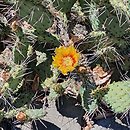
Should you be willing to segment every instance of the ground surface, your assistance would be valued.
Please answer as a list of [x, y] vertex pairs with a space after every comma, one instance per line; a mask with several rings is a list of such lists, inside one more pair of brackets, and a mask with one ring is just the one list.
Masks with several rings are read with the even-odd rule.
[[[34, 130], [81, 130], [81, 128], [80, 123], [82, 126], [81, 119], [83, 112], [84, 114], [83, 108], [72, 105], [71, 106], [69, 102], [63, 102], [63, 103], [60, 108], [58, 112], [57, 109], [55, 105], [55, 101], [54, 103], [53, 101], [47, 110], [48, 113], [46, 117], [42, 120], [43, 124], [39, 121], [37, 121], [37, 125], [33, 122], [32, 124], [34, 125], [25, 124], [25, 125], [22, 126], [22, 130], [30, 130], [32, 126]], [[130, 130], [130, 129], [115, 122], [113, 117], [110, 117], [106, 119], [103, 119], [95, 121], [95, 124], [92, 130]], [[71, 100], [70, 102], [73, 104]]]
[[[68, 101], [66, 100], [61, 101], [59, 104], [54, 101], [53, 101], [49, 103], [49, 107], [46, 109], [47, 113], [47, 115], [41, 120], [34, 121], [27, 123], [22, 124], [24, 125], [19, 124], [10, 126], [11, 125], [7, 122], [4, 122], [2, 127], [5, 129], [1, 129], [0, 127], [0, 130], [81, 130], [81, 126], [83, 125], [82, 121], [82, 117], [84, 113], [84, 110], [79, 106], [78, 105], [76, 106], [73, 104], [75, 103], [74, 100], [69, 99]], [[117, 123], [116, 124], [114, 117], [109, 117], [106, 119], [94, 120], [94, 127], [90, 130], [130, 130], [130, 126], [129, 128], [121, 125]]]

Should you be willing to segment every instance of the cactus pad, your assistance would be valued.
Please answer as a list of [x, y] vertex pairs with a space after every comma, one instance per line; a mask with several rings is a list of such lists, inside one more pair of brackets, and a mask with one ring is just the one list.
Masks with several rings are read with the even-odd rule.
[[109, 89], [108, 93], [104, 96], [104, 98], [107, 104], [109, 104], [114, 112], [119, 113], [121, 113], [127, 111], [130, 107], [130, 81], [118, 81], [120, 82], [115, 82], [109, 85]]
[[44, 117], [46, 114], [46, 112], [42, 109], [29, 109], [25, 111], [26, 115], [30, 118], [34, 120], [40, 118]]

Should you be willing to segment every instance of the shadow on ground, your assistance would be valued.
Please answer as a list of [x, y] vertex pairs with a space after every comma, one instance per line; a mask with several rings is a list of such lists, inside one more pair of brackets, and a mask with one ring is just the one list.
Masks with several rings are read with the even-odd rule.
[[39, 120], [41, 121], [38, 120], [34, 122], [33, 120], [32, 125], [33, 130], [62, 130], [60, 128], [53, 124], [49, 122], [44, 120]]
[[[119, 124], [115, 122], [115, 121], [114, 117], [108, 117], [110, 118], [102, 119], [95, 121], [96, 124], [105, 128], [109, 128], [109, 130], [130, 130], [130, 128], [127, 127]], [[93, 129], [91, 130], [98, 130], [100, 129], [95, 129], [97, 128]], [[103, 129], [102, 129], [101, 130], [105, 130]]]
[[83, 118], [82, 118], [85, 113], [84, 109], [79, 105], [75, 105], [78, 104], [76, 99], [66, 96], [61, 96], [63, 97], [59, 97], [56, 101], [56, 106], [59, 113], [63, 116], [65, 116], [71, 118], [77, 118], [77, 123], [79, 123], [82, 127], [84, 123], [83, 122]]
[[[25, 123], [22, 128], [22, 129], [17, 128], [13, 126], [13, 128], [10, 123], [5, 120], [5, 121], [0, 124], [3, 126], [4, 130], [31, 130], [33, 127], [33, 130], [74, 130], [81, 130], [81, 126], [83, 126], [83, 118], [82, 118], [85, 112], [81, 106], [80, 105], [76, 105], [77, 103], [77, 101], [73, 98], [65, 96], [61, 96], [63, 97], [59, 97], [56, 102], [56, 106], [55, 103], [50, 104], [48, 110], [47, 109], [48, 113], [43, 119], [44, 120], [38, 120], [31, 122], [30, 123], [29, 121], [30, 127], [25, 127], [29, 125]], [[123, 126], [115, 122], [115, 121], [114, 117], [109, 117], [109, 118], [97, 120], [94, 120], [95, 123], [94, 128], [90, 129], [93, 130], [130, 130], [130, 128]]]

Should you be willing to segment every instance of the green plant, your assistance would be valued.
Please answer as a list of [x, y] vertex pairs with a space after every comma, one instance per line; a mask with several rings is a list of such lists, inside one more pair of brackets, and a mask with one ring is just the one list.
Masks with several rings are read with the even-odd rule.
[[129, 91], [130, 93], [130, 82], [128, 81], [122, 81], [118, 82], [115, 82], [109, 85], [109, 89], [108, 93], [104, 96], [104, 101], [105, 99], [106, 103], [110, 105], [112, 109], [115, 113], [122, 113], [128, 111], [130, 107], [130, 102], [129, 100], [130, 96]]
[[[97, 110], [102, 109], [102, 105], [105, 101], [108, 106], [117, 114], [126, 112], [130, 109], [129, 94], [130, 92], [129, 81], [121, 81], [121, 79], [128, 79], [130, 72], [130, 64], [129, 55], [130, 51], [129, 46], [130, 24], [129, 20], [130, 12], [130, 1], [116, 0], [54, 0], [56, 1], [48, 0], [5, 0], [0, 3], [0, 121], [2, 121], [6, 118], [11, 120], [15, 119], [22, 114], [24, 118], [23, 122], [40, 119], [47, 114], [45, 110], [39, 106], [45, 104], [50, 100], [56, 100], [60, 97], [65, 95], [74, 98], [80, 106], [91, 115]], [[77, 59], [72, 48], [78, 53]], [[58, 51], [59, 49], [59, 55], [54, 56]], [[64, 48], [64, 52], [61, 50], [58, 48]], [[67, 50], [71, 45], [71, 49]], [[63, 73], [65, 69], [67, 73]], [[20, 122], [22, 119], [18, 118]], [[58, 64], [56, 69], [56, 64]]]

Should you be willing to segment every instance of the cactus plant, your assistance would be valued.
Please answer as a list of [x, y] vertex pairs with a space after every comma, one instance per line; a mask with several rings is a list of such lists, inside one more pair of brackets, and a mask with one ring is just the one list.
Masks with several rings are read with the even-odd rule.
[[[129, 5], [130, 4], [128, 0], [124, 1], [120, 0], [119, 1], [113, 0], [115, 1], [109, 0], [111, 4], [117, 12], [117, 16], [119, 11], [119, 14], [123, 14], [122, 13], [126, 15], [126, 17], [129, 21], [130, 12]], [[117, 3], [118, 1], [118, 5]]]
[[107, 104], [109, 104], [114, 112], [118, 113], [122, 113], [130, 109], [130, 102], [129, 97], [130, 99], [130, 92], [129, 94], [130, 90], [130, 81], [118, 81], [120, 82], [116, 82], [109, 85], [109, 89], [108, 93], [104, 96], [104, 100], [105, 100]]
[[26, 117], [25, 121], [32, 119], [35, 120], [39, 118], [43, 117], [47, 114], [46, 113], [43, 109], [29, 109], [25, 107], [23, 107], [16, 109], [12, 110], [8, 111], [10, 112], [4, 113], [4, 117], [8, 118], [12, 118], [18, 115], [16, 114], [23, 111], [26, 115]]
[[[68, 96], [77, 100], [77, 105], [81, 105], [90, 115], [105, 102], [116, 113], [123, 113], [130, 109], [129, 94], [130, 92], [129, 81], [120, 81], [120, 78], [128, 78], [126, 72], [130, 73], [129, 68], [130, 64], [129, 60], [130, 56], [129, 42], [130, 40], [129, 36], [130, 32], [129, 25], [130, 27], [129, 18], [130, 14], [129, 5], [129, 1], [118, 0], [54, 0], [56, 1], [48, 0], [16, 0], [5, 0], [0, 2], [0, 82], [0, 121], [6, 118], [8, 120], [16, 120], [23, 123], [27, 121], [36, 120], [45, 116], [46, 112], [41, 106], [45, 105], [48, 100], [55, 100], [61, 96]], [[117, 71], [120, 76], [116, 76]], [[97, 66], [98, 63], [101, 66]]]
[[60, 10], [65, 13], [68, 13], [69, 12], [76, 1], [77, 0], [70, 0], [66, 1], [66, 0], [61, 1], [57, 0], [54, 2], [54, 6], [57, 7], [56, 9]]

